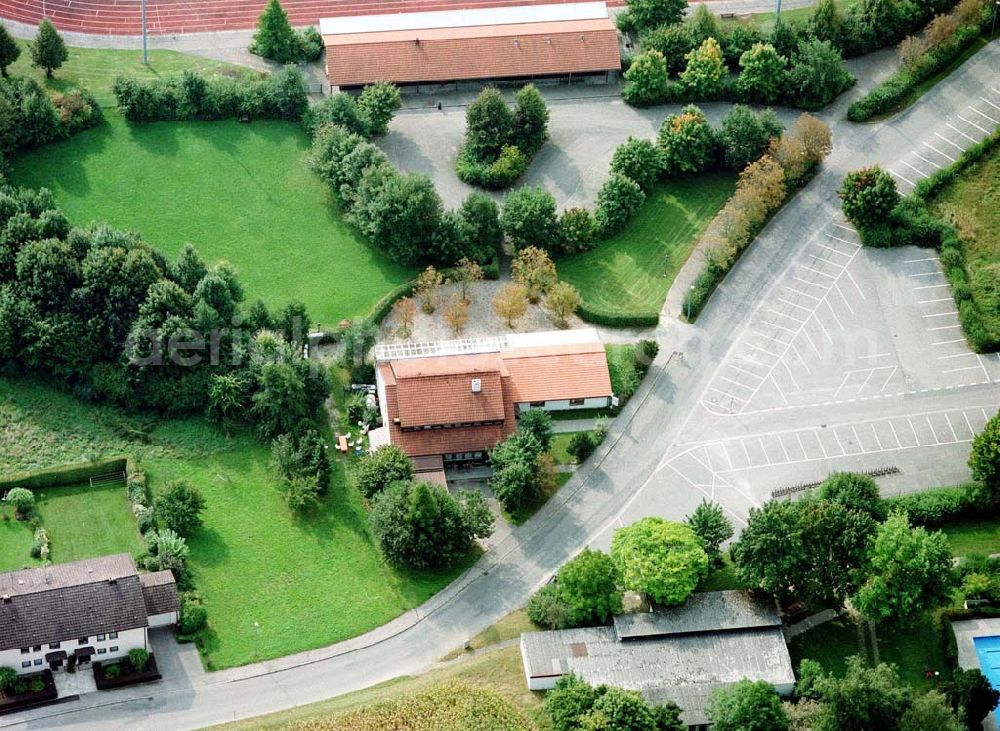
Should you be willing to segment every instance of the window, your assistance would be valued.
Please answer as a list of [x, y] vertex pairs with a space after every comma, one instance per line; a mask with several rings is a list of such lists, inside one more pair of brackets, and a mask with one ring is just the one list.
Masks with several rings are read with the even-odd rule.
[[60, 642], [56, 642], [54, 643], [50, 643], [49, 645], [49, 649], [51, 650], [55, 649], [59, 649], [61, 644]]
[[107, 651], [106, 648], [98, 648], [97, 650], [97, 654], [100, 655], [102, 654], [106, 654]]
[[29, 648], [25, 647], [26, 648], [20, 648], [20, 654], [28, 654], [29, 652]]
[[583, 406], [586, 400], [582, 398], [577, 398], [575, 399], [569, 399], [569, 406]]
[[545, 407], [546, 401], [533, 401], [529, 403], [529, 407], [532, 408], [541, 408]]
[[120, 647], [116, 646], [111, 646], [109, 649], [109, 651], [113, 653], [118, 651]]
[[111, 632], [107, 635], [109, 639], [117, 639], [118, 637], [118, 632]]
[[104, 634], [100, 634], [96, 636], [96, 640], [99, 641], [104, 641], [106, 637]]
[[42, 648], [41, 645], [37, 645], [39, 646], [34, 646], [33, 649], [34, 652], [40, 652]]
[[31, 661], [29, 660], [25, 660], [27, 661], [22, 661], [21, 666], [23, 668], [27, 668], [31, 667]]
[[38, 666], [42, 665], [43, 660], [40, 658], [33, 660], [33, 664], [36, 666]]
[[78, 644], [81, 645], [86, 645], [88, 641], [88, 638], [84, 637], [85, 638], [79, 638], [78, 640]]

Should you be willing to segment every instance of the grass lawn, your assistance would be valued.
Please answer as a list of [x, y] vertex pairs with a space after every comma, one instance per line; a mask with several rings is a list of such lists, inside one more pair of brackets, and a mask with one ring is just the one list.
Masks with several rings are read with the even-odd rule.
[[51, 542], [51, 560], [56, 563], [92, 558], [113, 553], [127, 552], [135, 554], [144, 550], [144, 544], [138, 530], [123, 484], [116, 484], [92, 487], [87, 483], [79, 486], [51, 488], [37, 492], [37, 509]]
[[[769, 33], [773, 30], [776, 14], [772, 12], [754, 14], [749, 17], [749, 23], [762, 32]], [[803, 8], [787, 9], [781, 12], [782, 20], [787, 23], [795, 22], [804, 23], [808, 21], [814, 10], [813, 6]], [[861, 0], [838, 0], [837, 5], [843, 14], [852, 6], [856, 4]], [[723, 21], [727, 24], [733, 21]]]
[[20, 569], [25, 567], [39, 565], [39, 561], [30, 557], [30, 552], [33, 542], [33, 537], [30, 529], [24, 522], [16, 521], [13, 516], [13, 509], [5, 503], [0, 503], [0, 571], [4, 572]]
[[[333, 485], [321, 509], [312, 518], [296, 519], [285, 505], [268, 470], [269, 450], [240, 431], [227, 436], [203, 419], [144, 422], [113, 409], [83, 405], [71, 397], [37, 385], [0, 379], [0, 475], [128, 452], [136, 456], [146, 470], [155, 493], [173, 479], [186, 479], [201, 490], [207, 501], [203, 529], [190, 538], [190, 567], [208, 610], [210, 627], [202, 646], [206, 667], [219, 668], [248, 663], [255, 660], [253, 622], [260, 622], [260, 659], [277, 657], [347, 639], [382, 624], [417, 605], [449, 583], [462, 569], [436, 573], [401, 572], [383, 563], [371, 537], [359, 495], [347, 487], [341, 461], [335, 461]], [[43, 521], [51, 528], [55, 560], [66, 560], [59, 547], [79, 552], [134, 550], [137, 538], [119, 533], [117, 540], [93, 530], [88, 544], [85, 535], [60, 534], [42, 504]], [[12, 552], [25, 557], [30, 547], [0, 519], [0, 563]], [[124, 425], [149, 429], [149, 443], [130, 442], [122, 436]]]
[[113, 106], [115, 102], [112, 86], [116, 76], [130, 76], [142, 79], [150, 79], [162, 76], [178, 75], [185, 69], [207, 74], [247, 72], [246, 68], [201, 57], [168, 50], [149, 50], [150, 65], [146, 67], [142, 62], [141, 46], [134, 50], [117, 50], [68, 47], [69, 59], [60, 69], [56, 70], [52, 79], [46, 79], [43, 70], [32, 67], [26, 40], [16, 40], [22, 51], [20, 57], [9, 69], [11, 76], [26, 76], [34, 78], [45, 87], [53, 91], [65, 91], [72, 88], [84, 87], [90, 90], [102, 106]]
[[[503, 642], [519, 638], [522, 633], [542, 630], [543, 628], [533, 623], [524, 609], [519, 609], [505, 616], [469, 640], [469, 651], [474, 651]], [[467, 650], [460, 647], [453, 650], [443, 657], [442, 660], [450, 660], [466, 654]]]
[[659, 313], [667, 292], [677, 273], [686, 261], [705, 228], [735, 189], [735, 176], [725, 173], [707, 173], [694, 176], [674, 179], [659, 185], [649, 194], [642, 208], [621, 234], [602, 242], [592, 251], [557, 260], [558, 276], [578, 287], [587, 306], [616, 314]]
[[735, 566], [727, 553], [724, 553], [722, 566], [710, 569], [708, 576], [703, 579], [697, 588], [699, 592], [743, 589], [752, 588], [748, 584], [740, 580], [737, 575]]
[[442, 683], [459, 682], [493, 691], [511, 703], [533, 721], [540, 731], [551, 729], [551, 722], [541, 706], [543, 693], [529, 691], [526, 686], [519, 646], [513, 646], [491, 651], [482, 655], [464, 658], [448, 663], [420, 676], [401, 677], [374, 687], [269, 715], [223, 725], [216, 728], [232, 731], [247, 729], [312, 728], [310, 722], [316, 723], [316, 729], [323, 719], [389, 699], [397, 698], [405, 694], [418, 692]]
[[863, 650], [859, 645], [859, 639], [856, 625], [848, 619], [842, 617], [821, 625], [792, 639], [788, 645], [793, 667], [797, 670], [801, 661], [806, 658], [819, 661], [826, 671], [841, 676], [846, 670], [846, 658], [852, 655], [863, 654]]
[[329, 191], [304, 163], [309, 141], [299, 125], [289, 122], [170, 122], [130, 125], [109, 109], [107, 123], [66, 140], [14, 158], [12, 179], [16, 184], [50, 188], [70, 220], [79, 225], [103, 220], [117, 227], [137, 230], [152, 244], [171, 256], [191, 242], [209, 264], [225, 258], [238, 269], [249, 300], [261, 297], [273, 308], [297, 298], [306, 304], [313, 321], [331, 327], [343, 318], [364, 315], [384, 293], [410, 278], [412, 270], [392, 263], [362, 242], [333, 209]]
[[991, 333], [1000, 333], [1000, 289], [996, 284], [1000, 276], [1000, 145], [996, 145], [981, 161], [970, 166], [936, 195], [931, 204], [936, 214], [955, 221], [959, 229], [965, 264], [972, 286], [973, 296], [986, 326]]
[[575, 458], [568, 453], [567, 449], [571, 440], [576, 434], [582, 432], [567, 432], [554, 434], [551, 442], [550, 451], [557, 465], [568, 465], [575, 464]]
[[1000, 521], [986, 519], [962, 521], [946, 524], [939, 528], [947, 535], [954, 556], [963, 556], [972, 553], [978, 553], [988, 555], [995, 553], [1000, 553]]

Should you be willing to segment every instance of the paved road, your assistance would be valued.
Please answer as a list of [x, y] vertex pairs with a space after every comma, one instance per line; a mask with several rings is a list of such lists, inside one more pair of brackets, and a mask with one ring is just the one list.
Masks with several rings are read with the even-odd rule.
[[472, 570], [422, 607], [365, 636], [311, 653], [206, 676], [196, 670], [171, 673], [156, 689], [113, 692], [0, 720], [0, 727], [105, 729], [190, 728], [256, 715], [341, 694], [422, 669], [501, 616], [522, 605], [529, 593], [583, 545], [607, 546], [613, 528], [645, 514], [681, 518], [706, 494], [719, 501], [739, 523], [777, 487], [818, 479], [833, 470], [895, 465], [902, 473], [883, 484], [888, 493], [965, 480], [969, 439], [1000, 406], [1000, 358], [971, 356], [962, 344], [934, 252], [925, 250], [867, 251], [840, 215], [835, 192], [845, 171], [876, 161], [899, 174], [925, 175], [1000, 124], [1000, 44], [994, 42], [909, 110], [887, 124], [858, 127], [832, 121], [837, 146], [821, 174], [772, 221], [715, 296], [696, 326], [667, 323], [656, 333], [665, 347], [641, 390], [614, 424], [607, 443], [536, 517], [501, 538]]

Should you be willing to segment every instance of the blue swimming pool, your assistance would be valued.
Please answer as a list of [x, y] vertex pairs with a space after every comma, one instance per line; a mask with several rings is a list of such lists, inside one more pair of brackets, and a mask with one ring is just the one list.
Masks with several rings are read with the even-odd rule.
[[1000, 636], [987, 636], [974, 638], [974, 645], [982, 671], [994, 688], [1000, 688]]

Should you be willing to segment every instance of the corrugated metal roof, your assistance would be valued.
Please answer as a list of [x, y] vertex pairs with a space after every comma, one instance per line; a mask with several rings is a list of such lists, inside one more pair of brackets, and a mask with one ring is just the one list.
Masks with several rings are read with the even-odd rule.
[[580, 2], [574, 3], [463, 9], [440, 11], [378, 14], [358, 16], [329, 17], [320, 19], [320, 31], [323, 36], [332, 35], [370, 33], [441, 28], [462, 28], [467, 27], [581, 20], [589, 20], [608, 17], [606, 2]]
[[781, 626], [781, 620], [772, 599], [757, 597], [746, 591], [695, 592], [682, 606], [662, 608], [649, 612], [617, 615], [614, 619], [614, 625], [619, 638], [625, 640], [648, 637]]

